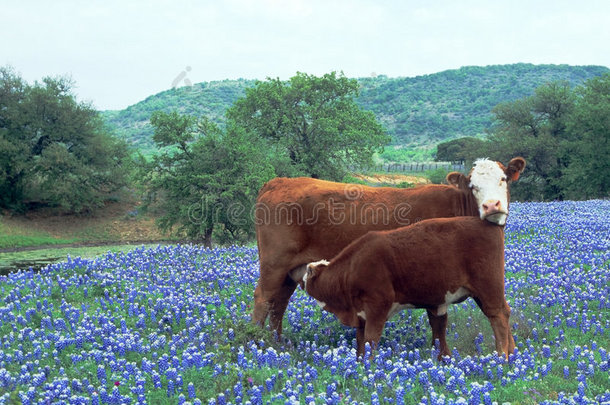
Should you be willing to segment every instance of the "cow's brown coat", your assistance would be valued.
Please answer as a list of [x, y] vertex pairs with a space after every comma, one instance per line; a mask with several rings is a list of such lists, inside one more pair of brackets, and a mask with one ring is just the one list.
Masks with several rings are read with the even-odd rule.
[[[282, 319], [290, 298], [296, 287], [295, 281], [288, 276], [291, 270], [317, 260], [333, 257], [348, 244], [369, 231], [393, 229], [428, 218], [463, 216], [479, 216], [477, 204], [469, 187], [469, 176], [455, 172], [447, 174], [448, 185], [426, 185], [410, 189], [402, 189], [386, 187], [377, 188], [351, 184], [336, 183], [308, 178], [276, 178], [265, 184], [260, 190], [255, 211], [256, 217], [256, 231], [260, 263], [260, 277], [254, 293], [254, 303], [253, 322], [263, 325], [269, 315], [271, 328], [280, 334], [282, 329]], [[506, 168], [499, 162], [509, 180], [516, 180], [526, 164], [522, 158], [513, 158]], [[381, 207], [387, 215], [383, 219], [378, 210], [376, 215], [373, 207]], [[367, 212], [363, 219], [362, 210]], [[331, 213], [330, 206], [336, 208]], [[341, 213], [341, 203], [344, 208]]]
[[[473, 297], [490, 322], [495, 336], [497, 351], [507, 356], [514, 351], [515, 344], [508, 324], [510, 309], [505, 299], [504, 284], [504, 233], [502, 227], [474, 217], [428, 219], [413, 225], [389, 231], [370, 232], [350, 244], [327, 264], [312, 264], [307, 267], [306, 292], [316, 299], [325, 303], [324, 309], [335, 314], [343, 324], [357, 328], [358, 355], [363, 355], [365, 342], [370, 342], [374, 348], [378, 343], [393, 303], [406, 304], [427, 310], [433, 333], [433, 340], [438, 339], [440, 343], [440, 356], [450, 354], [445, 338], [447, 321], [446, 308], [438, 311], [446, 302], [447, 293], [454, 293], [464, 287], [469, 295], [453, 298], [459, 302], [469, 296]], [[305, 271], [295, 269], [293, 276], [300, 279]]]

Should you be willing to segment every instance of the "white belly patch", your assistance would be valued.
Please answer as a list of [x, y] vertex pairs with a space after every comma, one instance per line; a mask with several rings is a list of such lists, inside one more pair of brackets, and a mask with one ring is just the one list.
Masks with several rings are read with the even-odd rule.
[[469, 295], [469, 291], [464, 287], [460, 287], [453, 293], [448, 290], [445, 296], [445, 302], [437, 307], [437, 316], [444, 315], [447, 313], [448, 306], [453, 303], [460, 300]]
[[[394, 302], [388, 312], [387, 319], [388, 320], [394, 315], [399, 312], [405, 309], [411, 309], [415, 308], [415, 306], [411, 304], [407, 303], [408, 304], [401, 304], [397, 302]], [[363, 310], [359, 312], [358, 311], [357, 316], [366, 321], [366, 315], [364, 310]]]
[[389, 319], [397, 313], [405, 309], [411, 309], [415, 308], [415, 306], [411, 304], [407, 303], [405, 304], [401, 304], [397, 302], [394, 302], [391, 307], [386, 318]]

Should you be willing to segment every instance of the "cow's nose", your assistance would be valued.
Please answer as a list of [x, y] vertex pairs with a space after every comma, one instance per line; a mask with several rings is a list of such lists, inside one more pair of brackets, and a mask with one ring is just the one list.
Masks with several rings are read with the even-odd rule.
[[498, 200], [488, 200], [482, 204], [484, 215], [486, 216], [494, 214], [500, 212], [502, 208], [501, 206], [501, 202]]

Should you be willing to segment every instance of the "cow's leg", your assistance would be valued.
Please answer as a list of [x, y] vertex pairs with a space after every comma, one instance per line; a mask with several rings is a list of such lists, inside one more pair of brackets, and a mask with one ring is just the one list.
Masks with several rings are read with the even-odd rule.
[[477, 299], [475, 300], [488, 319], [494, 332], [496, 351], [508, 359], [508, 356], [514, 352], [515, 345], [513, 336], [510, 331], [509, 323], [510, 311], [510, 307], [502, 295], [500, 303], [498, 299], [496, 299], [491, 304], [482, 299]]
[[254, 307], [252, 317], [252, 322], [260, 326], [264, 326], [267, 318], [269, 314], [270, 304], [265, 298], [261, 287], [261, 283], [259, 282], [256, 287], [254, 293]]
[[439, 350], [438, 360], [441, 360], [443, 356], [451, 356], [446, 340], [447, 316], [446, 312], [442, 315], [437, 315], [436, 312], [438, 311], [428, 309], [427, 312], [430, 325], [432, 329], [432, 345], [434, 345], [437, 338], [439, 342]]
[[270, 327], [280, 335], [282, 331], [282, 318], [289, 300], [297, 285], [289, 276], [290, 264], [283, 262], [273, 262], [268, 259], [261, 259], [260, 272], [259, 280], [254, 292], [254, 308], [252, 318], [252, 322], [264, 327], [267, 317], [270, 317]]
[[288, 305], [290, 299], [296, 288], [297, 284], [287, 276], [279, 289], [278, 287], [270, 297], [270, 308], [269, 312], [270, 316], [270, 326], [272, 331], [276, 331], [278, 336], [281, 335], [282, 329], [282, 324], [283, 316]]

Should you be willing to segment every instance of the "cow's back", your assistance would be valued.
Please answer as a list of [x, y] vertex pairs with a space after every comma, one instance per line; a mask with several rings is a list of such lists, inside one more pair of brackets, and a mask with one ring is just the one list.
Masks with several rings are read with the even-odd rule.
[[256, 208], [256, 230], [261, 260], [269, 255], [269, 250], [274, 250], [275, 254], [308, 256], [301, 258], [295, 258], [296, 265], [324, 258], [330, 259], [349, 243], [371, 230], [386, 230], [408, 225], [427, 218], [456, 216], [463, 212], [460, 191], [454, 187], [441, 185], [426, 185], [411, 189], [402, 189], [386, 187], [374, 187], [352, 184], [345, 184], [307, 178], [276, 178], [265, 184], [258, 196]]

